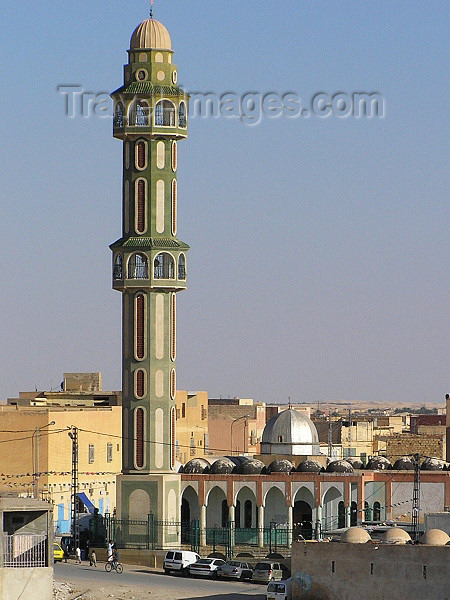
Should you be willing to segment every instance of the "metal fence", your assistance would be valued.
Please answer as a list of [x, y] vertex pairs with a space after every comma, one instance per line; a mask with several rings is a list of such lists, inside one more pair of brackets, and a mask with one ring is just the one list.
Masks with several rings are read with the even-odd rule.
[[224, 527], [207, 528], [201, 531], [199, 520], [194, 520], [189, 522], [159, 521], [155, 519], [153, 514], [149, 514], [147, 520], [140, 520], [118, 519], [107, 514], [103, 517], [93, 518], [90, 524], [90, 545], [105, 545], [108, 540], [114, 540], [118, 547], [125, 548], [136, 548], [152, 550], [163, 549], [177, 545], [189, 546], [194, 552], [199, 552], [202, 546], [207, 545], [215, 552], [221, 552], [228, 557], [233, 556], [236, 547], [263, 548], [270, 552], [284, 551], [290, 547], [293, 540], [299, 539], [311, 539], [313, 533], [311, 525], [304, 527], [296, 527], [292, 530], [274, 522], [269, 527], [259, 528], [235, 528], [234, 523], [230, 522]]
[[2, 566], [4, 567], [21, 568], [48, 567], [48, 536], [40, 534], [16, 534], [14, 535], [7, 535], [3, 537], [3, 547]]

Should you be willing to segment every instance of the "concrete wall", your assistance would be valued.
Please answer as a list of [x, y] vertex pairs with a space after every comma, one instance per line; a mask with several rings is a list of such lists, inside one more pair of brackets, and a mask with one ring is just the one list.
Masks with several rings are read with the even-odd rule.
[[16, 600], [20, 597], [20, 600], [51, 600], [53, 597], [53, 568], [0, 568], [0, 598], [3, 600]]
[[408, 545], [387, 545], [373, 543], [361, 544], [351, 544], [318, 542], [293, 542], [292, 551], [293, 600], [379, 600], [383, 598], [390, 600], [448, 600], [450, 596], [450, 574], [448, 567], [450, 556], [450, 547], [440, 547]]
[[427, 531], [431, 529], [439, 529], [446, 532], [450, 537], [450, 512], [438, 512], [438, 513], [425, 514], [425, 530]]

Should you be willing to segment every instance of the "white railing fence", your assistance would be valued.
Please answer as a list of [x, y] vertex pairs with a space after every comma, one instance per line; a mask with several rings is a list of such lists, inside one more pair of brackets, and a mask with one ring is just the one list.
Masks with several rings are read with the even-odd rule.
[[47, 544], [48, 536], [40, 534], [18, 534], [14, 535], [7, 535], [2, 537], [2, 567], [22, 568], [39, 567], [48, 567], [48, 562], [47, 557], [48, 553], [47, 548]]

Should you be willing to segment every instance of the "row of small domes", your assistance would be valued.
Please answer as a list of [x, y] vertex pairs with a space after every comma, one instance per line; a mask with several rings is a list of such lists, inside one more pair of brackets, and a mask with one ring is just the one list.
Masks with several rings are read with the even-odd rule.
[[[246, 475], [280, 473], [303, 472], [317, 473], [321, 472], [336, 473], [352, 473], [356, 470], [386, 470], [390, 469], [397, 470], [414, 470], [414, 464], [411, 457], [406, 456], [399, 459], [392, 465], [387, 458], [380, 456], [370, 458], [366, 466], [353, 456], [343, 460], [330, 461], [325, 469], [315, 460], [306, 460], [300, 463], [296, 469], [292, 462], [286, 459], [276, 459], [266, 467], [262, 461], [253, 458], [240, 456], [241, 457], [221, 457], [211, 463], [201, 458], [192, 459], [179, 470], [186, 474], [242, 474]], [[421, 470], [438, 471], [450, 469], [450, 464], [435, 458], [426, 458], [421, 466]]]
[[[419, 538], [419, 543], [424, 545], [443, 546], [450, 543], [450, 536], [444, 531], [437, 529], [430, 529]], [[340, 542], [359, 544], [371, 541], [371, 537], [367, 530], [361, 527], [350, 527], [340, 536]], [[399, 527], [392, 527], [383, 534], [381, 541], [398, 544], [412, 543], [410, 535], [403, 529]]]

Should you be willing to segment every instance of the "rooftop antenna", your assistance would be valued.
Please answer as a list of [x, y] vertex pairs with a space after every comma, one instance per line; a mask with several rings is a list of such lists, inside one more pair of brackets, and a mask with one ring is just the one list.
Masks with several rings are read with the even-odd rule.
[[150, 0], [150, 18], [153, 19], [153, 8], [154, 0]]

